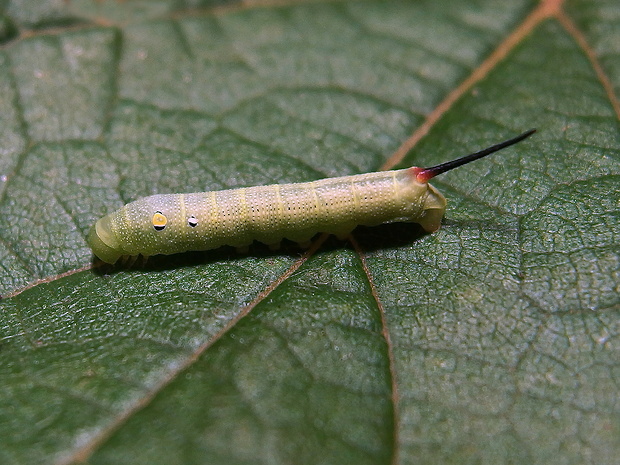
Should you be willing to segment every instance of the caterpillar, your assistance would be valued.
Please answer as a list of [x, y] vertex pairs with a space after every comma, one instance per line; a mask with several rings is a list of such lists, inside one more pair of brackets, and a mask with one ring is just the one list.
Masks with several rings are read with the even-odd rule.
[[90, 230], [87, 241], [97, 258], [112, 265], [122, 256], [152, 255], [207, 250], [226, 245], [244, 248], [256, 240], [275, 247], [285, 238], [305, 244], [317, 233], [329, 233], [343, 239], [358, 225], [372, 226], [393, 222], [412, 222], [420, 224], [428, 233], [438, 230], [446, 207], [446, 198], [428, 182], [431, 178], [512, 145], [532, 135], [536, 130], [532, 129], [516, 137], [457, 159], [428, 168], [413, 167], [405, 169], [329, 178], [310, 182], [260, 186], [197, 193], [152, 195], [129, 203], [118, 210], [98, 220]]

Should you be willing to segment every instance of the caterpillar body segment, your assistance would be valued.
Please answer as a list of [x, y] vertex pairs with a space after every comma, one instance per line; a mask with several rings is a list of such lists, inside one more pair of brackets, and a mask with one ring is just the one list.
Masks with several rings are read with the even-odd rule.
[[514, 138], [467, 156], [430, 168], [412, 168], [324, 179], [311, 182], [262, 186], [186, 194], [163, 194], [146, 197], [130, 203], [97, 221], [90, 231], [87, 239], [95, 255], [105, 262], [112, 264], [123, 256], [167, 254], [211, 249], [226, 245], [244, 248], [256, 240], [274, 247], [284, 238], [301, 243], [308, 242], [316, 233], [323, 232], [345, 237], [358, 225], [372, 226], [393, 222], [418, 222], [428, 233], [438, 230], [446, 207], [446, 198], [427, 181], [432, 177], [516, 143], [531, 135], [536, 130], [531, 130]]

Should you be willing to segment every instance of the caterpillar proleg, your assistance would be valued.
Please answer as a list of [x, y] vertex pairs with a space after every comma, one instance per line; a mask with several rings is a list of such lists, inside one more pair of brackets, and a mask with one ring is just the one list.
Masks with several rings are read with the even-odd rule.
[[122, 256], [150, 255], [206, 250], [228, 245], [243, 248], [255, 240], [274, 246], [285, 238], [301, 243], [307, 242], [316, 234], [322, 232], [345, 237], [358, 225], [372, 226], [393, 222], [418, 222], [427, 233], [438, 230], [446, 207], [446, 198], [428, 182], [434, 176], [483, 157], [523, 140], [534, 133], [534, 128], [516, 137], [452, 161], [428, 168], [411, 168], [324, 179], [310, 182], [261, 186], [198, 193], [153, 195], [129, 203], [118, 210], [98, 220], [91, 229], [87, 239], [95, 255], [105, 262], [113, 264]]

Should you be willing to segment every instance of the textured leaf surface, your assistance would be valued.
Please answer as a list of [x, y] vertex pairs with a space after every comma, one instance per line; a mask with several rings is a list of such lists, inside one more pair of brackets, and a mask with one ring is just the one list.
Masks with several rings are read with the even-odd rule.
[[[0, 463], [185, 464], [332, 463], [613, 463], [620, 454], [619, 351], [620, 313], [620, 37], [620, 9], [615, 2], [408, 2], [354, 1], [215, 6], [218, 2], [49, 2], [0, 3], [0, 294]], [[428, 236], [410, 224], [357, 229], [349, 243], [329, 239], [304, 254], [289, 243], [278, 253], [256, 244], [246, 256], [229, 249], [156, 258], [134, 269], [94, 270], [84, 236], [96, 218], [139, 196], [315, 179], [377, 170], [387, 164], [429, 166], [510, 137], [535, 126], [537, 135], [493, 157], [445, 174], [434, 183], [450, 201], [442, 230]]]

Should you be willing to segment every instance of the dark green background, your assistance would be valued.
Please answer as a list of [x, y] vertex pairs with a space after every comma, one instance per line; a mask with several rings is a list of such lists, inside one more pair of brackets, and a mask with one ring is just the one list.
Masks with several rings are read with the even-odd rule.
[[[84, 236], [96, 218], [142, 195], [308, 180], [377, 170], [447, 96], [537, 7], [534, 1], [407, 2], [403, 1], [293, 2], [285, 5], [219, 6], [215, 1], [0, 1], [0, 294], [0, 432], [0, 464], [70, 463], [87, 457], [91, 464], [440, 464], [612, 464], [620, 454], [620, 291], [620, 127], [612, 103], [583, 48], [557, 19], [542, 20], [489, 74], [451, 108], [401, 164], [434, 165], [537, 126], [537, 135], [502, 153], [444, 175], [434, 183], [450, 201], [443, 228], [430, 236], [411, 224], [359, 229], [354, 235], [359, 247], [330, 239], [267, 297], [261, 297], [302, 254], [292, 244], [275, 253], [257, 244], [246, 256], [229, 249], [151, 259], [146, 266], [125, 270], [78, 270], [92, 262]], [[617, 96], [620, 92], [620, 6], [612, 1], [569, 1], [562, 9], [585, 36]], [[248, 315], [234, 323], [247, 304], [256, 304]]]

